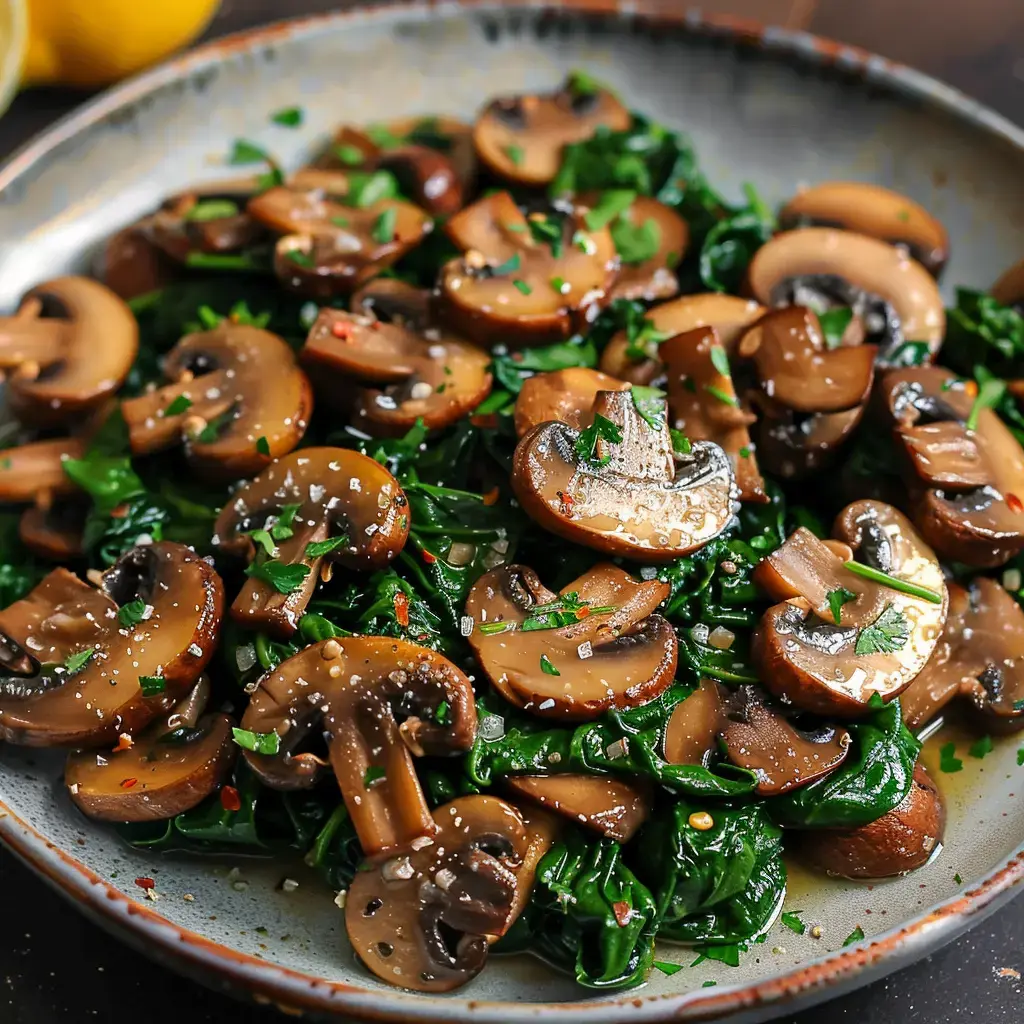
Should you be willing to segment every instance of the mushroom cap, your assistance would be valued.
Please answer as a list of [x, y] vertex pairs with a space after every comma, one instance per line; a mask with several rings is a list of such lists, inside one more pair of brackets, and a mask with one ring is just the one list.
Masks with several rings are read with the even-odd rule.
[[[92, 588], [61, 567], [52, 571], [24, 598], [0, 612], [0, 634], [8, 639], [5, 648], [21, 657], [7, 660], [10, 676], [0, 678], [0, 738], [33, 746], [104, 745], [123, 732], [132, 733], [169, 709], [190, 688], [211, 657], [218, 641], [224, 598], [222, 582], [209, 564], [182, 545], [166, 541], [128, 550], [104, 576], [102, 590]], [[130, 629], [122, 629], [117, 616], [118, 605], [140, 598], [153, 608], [148, 618]], [[165, 687], [158, 696], [143, 697], [140, 678], [161, 676]], [[63, 666], [67, 658], [91, 649], [96, 653], [75, 673]]]
[[126, 301], [160, 289], [172, 283], [179, 275], [179, 271], [172, 261], [140, 231], [138, 224], [131, 224], [110, 236], [97, 262], [96, 275], [110, 290]]
[[449, 755], [469, 750], [476, 736], [476, 710], [471, 682], [456, 666], [435, 651], [390, 637], [360, 636], [314, 643], [286, 660], [262, 679], [243, 717], [241, 727], [262, 734], [276, 732], [281, 739], [282, 752], [275, 756], [245, 751], [246, 762], [265, 780], [295, 788], [313, 785], [315, 774], [296, 754], [298, 746], [312, 733], [325, 735], [331, 763], [364, 855], [370, 858], [408, 851], [413, 841], [434, 835], [434, 826], [412, 761], [413, 755]]
[[[189, 462], [202, 476], [220, 480], [233, 480], [262, 471], [272, 460], [290, 453], [303, 437], [314, 405], [311, 385], [289, 345], [277, 335], [256, 327], [224, 321], [212, 330], [186, 335], [167, 355], [162, 369], [172, 384], [121, 403], [133, 454], [146, 454], [185, 442]], [[229, 417], [211, 442], [202, 440], [200, 421], [205, 424], [225, 415]], [[167, 415], [173, 403], [186, 404], [184, 411]], [[256, 445], [265, 438], [268, 452], [261, 452]]]
[[938, 276], [949, 257], [949, 239], [945, 227], [922, 206], [906, 196], [878, 185], [862, 182], [828, 181], [802, 189], [779, 212], [780, 227], [787, 229], [813, 226], [837, 228], [871, 237], [897, 247], [903, 247], [934, 276]]
[[469, 191], [477, 175], [477, 163], [473, 137], [473, 125], [447, 115], [437, 115], [427, 118], [412, 116], [385, 121], [385, 127], [395, 137], [439, 150], [447, 154], [456, 172], [465, 192]]
[[[668, 596], [668, 585], [656, 580], [640, 582], [613, 565], [600, 562], [557, 594], [544, 587], [533, 570], [521, 565], [502, 565], [482, 575], [468, 594], [465, 612], [476, 623], [468, 641], [486, 675], [506, 700], [538, 717], [590, 721], [611, 708], [622, 710], [654, 700], [671, 682], [677, 665], [678, 643], [674, 630], [654, 609]], [[546, 606], [562, 604], [572, 593], [583, 607], [569, 624], [555, 628], [536, 628]], [[489, 631], [495, 622], [508, 624], [506, 631]]]
[[87, 447], [86, 441], [79, 437], [65, 437], [32, 442], [0, 451], [0, 502], [21, 504], [36, 501], [40, 494], [58, 495], [62, 496], [76, 493], [77, 486], [64, 471], [63, 464], [66, 459], [82, 459]]
[[7, 379], [7, 391], [12, 411], [21, 422], [46, 427], [64, 424], [98, 408], [122, 385], [134, 362], [138, 349], [138, 324], [126, 303], [106, 286], [85, 277], [67, 276], [42, 283], [25, 294], [17, 315], [0, 320], [0, 367], [18, 367]]
[[554, 179], [559, 170], [564, 146], [589, 139], [600, 125], [617, 132], [628, 129], [633, 117], [613, 93], [604, 89], [582, 92], [567, 82], [553, 93], [502, 97], [492, 100], [484, 109], [473, 127], [473, 138], [478, 158], [492, 173], [516, 184], [531, 186], [546, 185]]
[[[874, 501], [857, 501], [846, 507], [838, 516], [833, 533], [856, 552], [861, 563], [942, 596], [940, 605], [868, 580], [846, 568], [842, 558], [802, 527], [755, 569], [755, 581], [778, 603], [765, 612], [753, 638], [752, 655], [764, 685], [783, 701], [813, 713], [853, 717], [869, 713], [871, 697], [877, 693], [885, 702], [900, 694], [919, 673], [933, 653], [946, 617], [947, 593], [941, 568], [932, 552], [903, 515], [890, 506]], [[855, 649], [862, 631], [887, 613], [906, 622], [905, 641], [894, 650], [857, 654]], [[839, 625], [833, 620], [828, 594], [842, 587], [856, 597], [841, 607]]]
[[670, 299], [679, 292], [679, 283], [675, 270], [685, 256], [689, 245], [689, 227], [686, 221], [672, 208], [650, 197], [638, 195], [619, 218], [636, 228], [652, 223], [657, 239], [657, 249], [653, 255], [639, 262], [623, 262], [612, 293], [612, 299], [653, 301]]
[[945, 333], [945, 307], [936, 283], [927, 270], [901, 250], [884, 242], [848, 231], [814, 227], [781, 232], [757, 251], [748, 268], [749, 291], [757, 301], [766, 306], [777, 305], [779, 293], [789, 279], [804, 277], [836, 277], [886, 302], [896, 311], [904, 339], [927, 342], [933, 355], [938, 351]]
[[1007, 270], [996, 282], [990, 290], [991, 296], [1005, 306], [1018, 307], [1024, 304], [1024, 258]]
[[19, 540], [34, 554], [41, 558], [56, 562], [68, 562], [77, 560], [85, 556], [84, 529], [90, 506], [87, 501], [71, 500], [44, 508], [37, 505], [26, 508], [19, 519]]
[[392, 985], [424, 992], [447, 992], [471, 980], [485, 966], [489, 945], [508, 930], [524, 903], [519, 888], [530, 889], [536, 860], [536, 831], [527, 826], [521, 814], [512, 806], [490, 795], [465, 796], [433, 811], [434, 841], [381, 865], [371, 865], [357, 872], [348, 890], [345, 912], [347, 935], [356, 955], [371, 972]]
[[851, 830], [813, 830], [799, 833], [798, 855], [817, 869], [831, 875], [858, 879], [885, 878], [904, 874], [924, 865], [942, 844], [946, 815], [944, 802], [934, 782], [921, 764], [915, 767], [910, 791], [898, 806], [875, 821]]
[[591, 368], [573, 367], [565, 369], [537, 374], [526, 379], [516, 400], [514, 411], [514, 423], [517, 436], [521, 438], [540, 423], [559, 421], [581, 430], [591, 421], [594, 401], [600, 391], [628, 390], [632, 386]]
[[578, 449], [581, 432], [555, 421], [538, 425], [518, 442], [513, 461], [512, 486], [524, 511], [542, 527], [569, 540], [614, 555], [650, 561], [666, 561], [698, 549], [725, 530], [734, 516], [735, 484], [729, 458], [716, 443], [696, 441], [687, 456], [674, 453], [668, 426], [662, 416], [656, 429], [638, 411], [630, 392], [599, 392], [593, 413], [606, 419], [621, 432], [621, 442], [599, 437], [592, 451], [604, 465], [582, 456]]
[[513, 347], [553, 343], [588, 328], [611, 297], [611, 290], [619, 269], [619, 259], [608, 228], [588, 229], [583, 216], [575, 211], [565, 216], [561, 225], [562, 237], [557, 258], [549, 241], [534, 239], [526, 219], [509, 193], [501, 192], [484, 197], [451, 218], [444, 229], [464, 254], [443, 265], [439, 278], [438, 312], [441, 319], [459, 334], [485, 346], [500, 343]]

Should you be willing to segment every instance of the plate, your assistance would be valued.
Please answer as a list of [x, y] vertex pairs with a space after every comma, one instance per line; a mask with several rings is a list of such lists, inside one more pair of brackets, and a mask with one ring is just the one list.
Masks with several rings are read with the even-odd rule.
[[[610, 0], [565, 0], [563, 5], [445, 4], [365, 10], [273, 26], [207, 46], [99, 97], [25, 147], [0, 172], [0, 304], [12, 308], [25, 288], [63, 272], [88, 268], [101, 239], [186, 183], [232, 172], [223, 162], [234, 138], [254, 139], [293, 167], [326, 141], [336, 124], [442, 112], [470, 118], [484, 97], [503, 92], [545, 89], [579, 66], [607, 81], [635, 107], [691, 134], [711, 181], [736, 196], [748, 179], [775, 205], [803, 182], [850, 177], [895, 187], [924, 204], [948, 226], [954, 245], [945, 281], [984, 287], [1022, 254], [1024, 132], [946, 86], [868, 54], [800, 34], [705, 19], [645, 2], [616, 5]], [[395, 1021], [598, 1022], [721, 1019], [755, 1022], [867, 982], [937, 948], [1009, 898], [1024, 876], [1024, 802], [1014, 796], [1024, 779], [1012, 742], [980, 761], [968, 757], [959, 776], [942, 776], [950, 811], [946, 850], [910, 878], [867, 887], [794, 875], [786, 905], [822, 931], [798, 936], [779, 925], [734, 968], [709, 961], [668, 976], [656, 972], [643, 990], [595, 998], [530, 958], [495, 959], [474, 982], [449, 997], [414, 996], [379, 984], [356, 964], [345, 942], [342, 913], [303, 865], [150, 856], [125, 848], [109, 830], [84, 820], [67, 801], [60, 780], [62, 758], [50, 752], [0, 747], [0, 839], [93, 918], [164, 963], [208, 982], [315, 1016]], [[300, 132], [273, 125], [268, 115], [292, 104], [304, 106], [307, 123]], [[692, 953], [664, 946], [660, 958], [689, 965]], [[842, 946], [859, 926], [865, 940]], [[154, 880], [149, 896], [137, 879]]]

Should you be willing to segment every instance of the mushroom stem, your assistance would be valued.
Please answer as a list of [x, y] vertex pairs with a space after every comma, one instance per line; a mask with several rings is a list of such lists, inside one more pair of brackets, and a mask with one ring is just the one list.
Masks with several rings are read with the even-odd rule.
[[20, 314], [10, 317], [0, 317], [0, 369], [16, 369], [30, 360], [40, 367], [46, 367], [60, 362], [66, 351], [70, 332], [69, 323], [56, 319], [31, 319]]
[[[235, 394], [228, 371], [220, 370], [196, 378], [170, 384], [121, 403], [121, 411], [128, 429], [133, 454], [141, 455], [161, 451], [180, 443], [186, 431], [188, 422], [198, 417], [207, 423], [228, 412], [235, 404]], [[176, 407], [183, 411], [173, 413], [167, 411]]]

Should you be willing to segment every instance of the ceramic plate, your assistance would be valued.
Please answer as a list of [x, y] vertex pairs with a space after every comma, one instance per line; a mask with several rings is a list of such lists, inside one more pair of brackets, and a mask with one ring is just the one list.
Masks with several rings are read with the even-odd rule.
[[[88, 264], [100, 240], [187, 183], [230, 172], [223, 160], [234, 137], [257, 140], [293, 167], [325, 141], [334, 125], [431, 112], [470, 116], [490, 94], [550, 88], [571, 68], [584, 67], [611, 84], [631, 105], [692, 135], [711, 181], [738, 196], [742, 181], [752, 180], [772, 205], [789, 196], [800, 182], [851, 177], [892, 186], [920, 201], [947, 224], [954, 246], [945, 281], [984, 287], [1019, 256], [1024, 218], [1024, 133], [945, 86], [872, 56], [805, 36], [732, 23], [714, 25], [683, 12], [640, 17], [645, 3], [567, 2], [526, 7], [448, 3], [356, 12], [273, 27], [206, 47], [99, 98], [22, 150], [0, 174], [0, 304], [11, 309], [27, 286]], [[779, 925], [734, 968], [708, 962], [668, 976], [655, 972], [645, 989], [597, 999], [528, 958], [495, 959], [473, 983], [447, 998], [406, 994], [378, 983], [354, 962], [332, 896], [299, 865], [152, 857], [127, 849], [109, 831], [80, 817], [62, 794], [60, 756], [0, 746], [0, 838], [94, 918], [174, 968], [296, 1010], [365, 1019], [519, 1022], [533, 1019], [591, 1022], [710, 1019], [759, 1020], [878, 977], [945, 942], [1008, 898], [1023, 877], [1024, 802], [1014, 796], [1024, 780], [1012, 742], [980, 761], [965, 757], [965, 770], [955, 777], [940, 775], [951, 809], [945, 851], [914, 876], [871, 887], [793, 877], [787, 905], [822, 932], [799, 936]], [[308, 126], [297, 132], [273, 126], [268, 114], [293, 103], [305, 107]], [[661, 958], [689, 964], [693, 954], [665, 946]], [[859, 925], [866, 939], [844, 948], [842, 943]], [[155, 902], [134, 880], [153, 878]], [[279, 888], [286, 876], [300, 883], [291, 893]]]

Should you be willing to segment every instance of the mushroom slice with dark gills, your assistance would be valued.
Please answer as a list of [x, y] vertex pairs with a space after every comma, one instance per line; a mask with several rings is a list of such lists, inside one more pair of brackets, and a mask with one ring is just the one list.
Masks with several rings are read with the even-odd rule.
[[779, 216], [780, 228], [788, 229], [812, 226], [837, 228], [871, 237], [905, 250], [934, 276], [938, 277], [949, 257], [949, 239], [945, 227], [923, 207], [906, 196], [878, 185], [861, 182], [829, 181], [802, 189], [781, 210]]
[[402, 550], [409, 532], [409, 502], [395, 478], [381, 464], [352, 450], [327, 447], [304, 448], [276, 461], [237, 492], [220, 513], [214, 527], [213, 544], [229, 554], [250, 559], [249, 578], [231, 606], [231, 616], [244, 626], [268, 630], [277, 636], [290, 637], [322, 574], [327, 579], [333, 564], [365, 572], [384, 568]]
[[355, 418], [373, 434], [405, 434], [420, 418], [428, 429], [443, 429], [471, 412], [489, 394], [492, 379], [489, 371], [490, 355], [452, 335], [429, 328], [419, 331], [364, 315], [323, 308], [311, 329], [300, 357], [307, 366], [330, 377], [356, 381], [363, 385], [355, 395]]
[[219, 787], [227, 777], [238, 750], [232, 739], [232, 721], [226, 714], [204, 714], [210, 684], [204, 677], [167, 717], [159, 719], [134, 737], [124, 735], [113, 752], [77, 751], [70, 753], [65, 770], [65, 782], [73, 802], [91, 818], [116, 822], [137, 822], [168, 819], [197, 805]]
[[1003, 305], [1013, 308], [1024, 316], [1024, 258], [1006, 271], [991, 288], [990, 293], [993, 298]]
[[1001, 565], [1024, 547], [1024, 452], [1015, 437], [991, 408], [975, 408], [975, 399], [967, 385], [950, 372], [936, 367], [889, 371], [881, 382], [880, 397], [892, 424], [896, 441], [906, 456], [907, 478], [915, 521], [923, 536], [943, 557], [975, 566], [988, 567]]
[[591, 138], [600, 126], [618, 132], [630, 127], [633, 117], [612, 92], [601, 88], [581, 88], [578, 80], [571, 75], [558, 90], [551, 93], [501, 97], [490, 102], [474, 124], [473, 136], [478, 158], [491, 172], [516, 184], [530, 186], [546, 185], [554, 179], [559, 170], [564, 146]]
[[464, 255], [446, 263], [440, 270], [438, 308], [440, 319], [457, 333], [481, 345], [503, 344], [509, 347], [550, 344], [586, 330], [609, 300], [619, 268], [619, 259], [608, 228], [589, 229], [581, 212], [538, 214], [526, 218], [508, 192], [491, 194], [456, 214], [446, 225], [446, 231]]
[[206, 478], [233, 480], [260, 472], [273, 458], [288, 454], [302, 439], [313, 408], [312, 388], [289, 345], [276, 335], [255, 327], [225, 321], [212, 330], [186, 335], [165, 358], [162, 371], [173, 383], [123, 402], [121, 408], [128, 430], [133, 454], [146, 454], [184, 443], [188, 462]]
[[430, 291], [410, 284], [397, 278], [373, 278], [352, 294], [350, 301], [351, 312], [419, 332], [432, 326], [433, 316]]
[[304, 788], [313, 784], [321, 766], [299, 749], [310, 735], [324, 736], [332, 766], [364, 854], [369, 858], [409, 852], [410, 844], [433, 837], [436, 830], [416, 773], [412, 757], [453, 755], [467, 751], [474, 741], [477, 721], [472, 685], [458, 667], [436, 652], [396, 638], [361, 636], [316, 642], [285, 661], [261, 679], [242, 720], [242, 728], [263, 736], [276, 735], [277, 755], [245, 751], [246, 761], [267, 784], [279, 788]]
[[833, 535], [854, 550], [858, 561], [846, 560], [802, 527], [755, 569], [755, 579], [777, 604], [765, 612], [753, 639], [752, 654], [764, 684], [783, 701], [817, 714], [850, 717], [867, 714], [875, 693], [885, 702], [900, 694], [920, 672], [936, 648], [947, 611], [947, 590], [938, 561], [907, 519], [896, 510], [879, 502], [861, 500], [846, 507], [838, 516]]
[[891, 358], [905, 341], [926, 342], [933, 357], [937, 353], [945, 332], [945, 308], [935, 282], [926, 269], [901, 250], [879, 240], [847, 231], [812, 227], [779, 233], [756, 253], [748, 269], [749, 291], [756, 300], [766, 306], [806, 305], [819, 316], [835, 308], [851, 309], [853, 316], [844, 336], [844, 342], [855, 337], [878, 345], [881, 359]]
[[[62, 745], [96, 746], [112, 743], [121, 732], [133, 733], [167, 711], [191, 688], [214, 652], [219, 636], [224, 596], [220, 579], [207, 562], [180, 544], [161, 542], [128, 550], [104, 576], [101, 589], [92, 588], [64, 569], [54, 569], [28, 596], [0, 613], [0, 739], [37, 746]], [[132, 602], [143, 602], [144, 618], [132, 627], [122, 627], [117, 608]], [[159, 693], [146, 697], [147, 688], [159, 686]]]
[[631, 392], [599, 392], [595, 400], [591, 425], [581, 431], [559, 422], [541, 423], [520, 440], [514, 455], [512, 485], [523, 510], [542, 527], [566, 539], [614, 555], [650, 561], [667, 561], [698, 549], [726, 529], [738, 508], [735, 483], [729, 457], [716, 443], [695, 441], [686, 454], [675, 453], [664, 409], [657, 413], [640, 412]]
[[466, 612], [475, 625], [468, 639], [481, 666], [494, 687], [512, 704], [540, 717], [590, 721], [611, 708], [622, 710], [654, 700], [672, 681], [677, 663], [678, 643], [674, 630], [655, 610], [668, 595], [668, 585], [656, 580], [639, 582], [619, 568], [602, 562], [557, 593], [545, 588], [534, 571], [518, 564], [498, 567], [478, 578], [467, 599]]
[[473, 979], [485, 965], [490, 945], [508, 931], [526, 901], [523, 892], [531, 890], [539, 849], [536, 830], [515, 807], [492, 796], [464, 796], [433, 811], [431, 839], [388, 861], [368, 864], [354, 876], [346, 897], [345, 916], [348, 939], [362, 963], [379, 978], [398, 987], [427, 992], [447, 992]]

